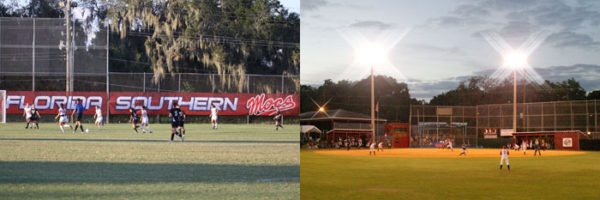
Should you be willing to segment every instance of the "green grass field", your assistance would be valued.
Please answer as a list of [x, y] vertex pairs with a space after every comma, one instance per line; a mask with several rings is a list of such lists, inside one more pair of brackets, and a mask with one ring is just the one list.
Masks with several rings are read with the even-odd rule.
[[170, 124], [153, 124], [154, 133], [150, 134], [134, 133], [128, 124], [110, 124], [100, 130], [89, 124], [84, 125], [91, 130], [86, 134], [62, 134], [56, 124], [41, 124], [41, 130], [26, 130], [23, 123], [0, 124], [0, 199], [177, 199], [299, 199], [299, 126], [288, 125], [284, 130], [275, 131], [273, 125], [256, 124], [244, 125], [221, 124], [218, 130], [211, 130], [209, 124], [186, 124], [187, 133], [185, 142], [167, 142], [170, 135]]
[[319, 154], [312, 151], [305, 150], [301, 152], [301, 199], [512, 199], [600, 199], [600, 152], [591, 152], [581, 155], [567, 156], [510, 158], [511, 172], [498, 170], [499, 158], [416, 158], [347, 156]]

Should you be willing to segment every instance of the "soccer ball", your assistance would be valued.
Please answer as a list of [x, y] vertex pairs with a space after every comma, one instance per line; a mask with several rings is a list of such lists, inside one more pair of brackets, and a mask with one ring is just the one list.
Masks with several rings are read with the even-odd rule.
[[89, 133], [89, 129], [85, 129], [85, 132], [88, 133]]

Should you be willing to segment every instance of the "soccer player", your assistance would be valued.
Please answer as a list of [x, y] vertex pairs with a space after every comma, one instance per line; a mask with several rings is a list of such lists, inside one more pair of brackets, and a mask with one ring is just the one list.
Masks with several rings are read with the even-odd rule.
[[103, 125], [103, 120], [102, 111], [100, 106], [96, 106], [95, 109], [95, 114], [94, 116], [95, 120], [95, 124], [99, 129], [101, 125], [102, 127]]
[[150, 133], [154, 132], [150, 129], [149, 124], [149, 119], [147, 111], [147, 108], [144, 106], [142, 106], [141, 113], [141, 126], [143, 133], [149, 132]]
[[36, 129], [39, 129], [39, 126], [38, 121], [40, 117], [40, 115], [38, 111], [33, 104], [32, 106], [31, 104], [31, 109], [30, 111], [31, 115], [30, 119], [30, 123], [35, 123]]
[[29, 104], [27, 103], [24, 108], [24, 111], [23, 116], [25, 117], [26, 121], [26, 125], [25, 129], [28, 129], [29, 127], [30, 122], [31, 118], [31, 108]]
[[369, 154], [371, 157], [371, 153], [372, 153], [374, 157], [376, 154], [375, 146], [375, 142], [371, 142], [369, 146], [370, 146]]
[[169, 117], [173, 118], [172, 119], [172, 132], [170, 140], [172, 142], [174, 138], [175, 135], [180, 136], [182, 143], [184, 140], [185, 129], [183, 127], [184, 123], [185, 115], [181, 109], [180, 108], [177, 102], [173, 102], [173, 106], [170, 110], [169, 113]]
[[276, 114], [275, 112], [274, 122], [275, 120], [276, 129], [277, 131], [279, 127], [283, 128], [282, 123], [283, 117], [279, 109], [278, 108]]
[[57, 116], [56, 115], [55, 119], [59, 119], [59, 126], [63, 134], [64, 133], [64, 127], [69, 127], [70, 129], [74, 129], [73, 128], [69, 123], [68, 125], [69, 120], [67, 114], [64, 104], [60, 103], [62, 104], [59, 104], [59, 108]]
[[452, 152], [453, 150], [453, 143], [451, 139], [448, 139], [447, 144], [448, 142], [447, 148], [451, 150]]
[[500, 160], [500, 170], [502, 170], [503, 162], [506, 163], [507, 168], [510, 173], [509, 156], [509, 149], [508, 151], [507, 146], [502, 146], [502, 150], [500, 152], [501, 159]]
[[461, 147], [461, 149], [462, 149], [460, 154], [458, 155], [460, 156], [464, 156], [462, 155], [466, 156], [467, 149], [467, 145], [463, 143]]
[[76, 102], [77, 102], [75, 108], [72, 113], [71, 116], [71, 117], [75, 122], [75, 128], [73, 129], [73, 133], [76, 133], [78, 126], [83, 134], [84, 133], [84, 129], [81, 123], [81, 122], [85, 108], [82, 103], [82, 101], [81, 99], [77, 99]]
[[130, 116], [129, 122], [131, 123], [133, 129], [137, 134], [138, 132], [137, 128], [140, 126], [138, 125], [140, 118], [139, 120], [139, 115], [138, 115], [136, 110], [132, 107], [129, 108]]
[[211, 110], [210, 108], [211, 114], [209, 116], [211, 120], [212, 125], [212, 129], [217, 129], [218, 127], [218, 121], [217, 123], [218, 117], [218, 111], [219, 111], [214, 104], [211, 104]]
[[378, 144], [378, 145], [377, 149], [378, 147], [377, 151], [382, 151], [382, 153], [384, 149], [383, 148], [383, 141], [381, 140]]

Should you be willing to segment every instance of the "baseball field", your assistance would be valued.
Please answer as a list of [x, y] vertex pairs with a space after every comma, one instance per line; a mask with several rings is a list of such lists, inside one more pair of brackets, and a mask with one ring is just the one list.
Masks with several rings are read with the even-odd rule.
[[153, 133], [135, 133], [128, 124], [110, 124], [100, 129], [88, 124], [84, 125], [91, 131], [85, 134], [60, 133], [57, 124], [41, 124], [41, 130], [24, 129], [24, 123], [0, 124], [0, 199], [141, 199], [299, 199], [299, 181], [298, 126], [286, 126], [284, 130], [275, 131], [273, 125], [259, 124], [241, 125], [221, 124], [218, 130], [211, 130], [209, 124], [186, 124], [187, 134], [183, 143], [178, 138], [173, 142], [167, 142], [170, 135], [170, 124], [152, 125]]
[[459, 156], [461, 150], [431, 149], [387, 149], [382, 152], [377, 152], [377, 156], [369, 156], [368, 150], [305, 150], [301, 151], [302, 164], [300, 169], [301, 199], [451, 199], [600, 199], [600, 152], [546, 151], [542, 151], [542, 156], [533, 157], [533, 151], [528, 151], [526, 155], [518, 151], [510, 151], [511, 172], [506, 171], [506, 166], [499, 171], [499, 149], [469, 149], [466, 156]]

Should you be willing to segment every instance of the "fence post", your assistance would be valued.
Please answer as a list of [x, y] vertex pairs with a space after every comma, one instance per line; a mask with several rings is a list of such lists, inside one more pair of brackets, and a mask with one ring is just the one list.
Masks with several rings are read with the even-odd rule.
[[32, 91], [35, 91], [35, 40], [36, 36], [35, 31], [36, 33], [35, 22], [35, 18], [32, 19], [33, 23], [33, 32], [32, 49]]
[[281, 92], [283, 95], [284, 91], [284, 76], [286, 75], [281, 75]]
[[143, 72], [143, 91], [145, 94], [146, 90], [146, 85], [145, 87], [146, 79], [146, 72]]
[[181, 92], [181, 73], [178, 73], [178, 92]]
[[106, 119], [105, 123], [109, 124], [110, 108], [110, 81], [109, 62], [109, 37], [110, 33], [109, 28], [108, 26], [106, 29], [106, 95], [107, 99], [106, 108]]

